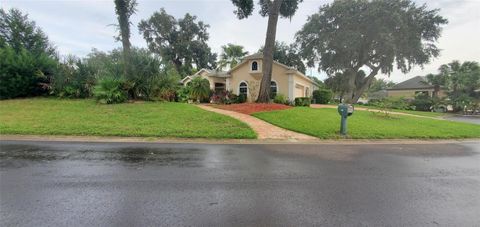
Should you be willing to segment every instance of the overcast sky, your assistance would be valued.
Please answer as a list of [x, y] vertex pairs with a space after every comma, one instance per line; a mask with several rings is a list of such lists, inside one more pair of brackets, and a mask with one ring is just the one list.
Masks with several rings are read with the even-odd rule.
[[[0, 6], [5, 9], [15, 7], [29, 14], [29, 18], [35, 21], [45, 31], [62, 55], [72, 54], [81, 56], [85, 56], [93, 48], [106, 51], [122, 45], [118, 42], [114, 42], [115, 29], [110, 24], [116, 23], [113, 0], [0, 0]], [[141, 19], [146, 19], [162, 7], [170, 14], [177, 18], [183, 17], [186, 12], [197, 16], [201, 20], [210, 25], [209, 31], [210, 37], [208, 43], [214, 52], [220, 53], [221, 47], [227, 43], [235, 43], [243, 46], [252, 54], [262, 46], [265, 38], [267, 19], [258, 15], [258, 7], [253, 16], [239, 21], [233, 13], [234, 8], [230, 0], [138, 0], [137, 13], [132, 16], [132, 34], [131, 41], [134, 46], [146, 47], [146, 43], [138, 32], [137, 25]], [[416, 66], [408, 75], [395, 70], [388, 79], [399, 82], [417, 75], [424, 75], [430, 73], [435, 73], [440, 65], [455, 60], [461, 60], [480, 61], [480, 0], [417, 0], [419, 4], [427, 3], [429, 8], [441, 8], [440, 14], [449, 20], [449, 24], [445, 26], [438, 46], [443, 50], [440, 57], [436, 59], [422, 69]], [[295, 33], [302, 27], [308, 16], [317, 12], [320, 6], [331, 1], [327, 0], [305, 0], [299, 6], [297, 13], [290, 19], [279, 19], [277, 31], [277, 40], [289, 43], [293, 42]], [[314, 69], [309, 69], [306, 74], [319, 76], [322, 80], [326, 77], [324, 73], [319, 73]]]

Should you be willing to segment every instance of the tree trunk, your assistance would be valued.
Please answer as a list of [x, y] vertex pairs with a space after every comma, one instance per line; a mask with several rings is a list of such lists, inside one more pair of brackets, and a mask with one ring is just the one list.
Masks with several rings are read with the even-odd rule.
[[348, 89], [345, 94], [344, 101], [345, 103], [354, 104], [353, 99], [355, 88], [356, 88], [355, 83], [357, 72], [349, 69], [345, 73], [347, 74], [348, 78], [347, 82], [348, 86]]
[[375, 68], [377, 69], [373, 69], [371, 73], [365, 78], [363, 80], [360, 86], [355, 89], [354, 96], [352, 99], [352, 104], [357, 103], [359, 99], [361, 96], [370, 85], [374, 78], [377, 74], [379, 70], [379, 68]]
[[265, 42], [265, 47], [263, 53], [262, 73], [263, 75], [260, 86], [259, 94], [256, 102], [263, 103], [268, 103], [270, 100], [270, 91], [271, 79], [273, 60], [273, 54], [275, 42], [277, 22], [278, 22], [279, 13], [282, 0], [274, 0], [272, 4], [270, 5], [269, 10], [269, 14], [267, 30]]

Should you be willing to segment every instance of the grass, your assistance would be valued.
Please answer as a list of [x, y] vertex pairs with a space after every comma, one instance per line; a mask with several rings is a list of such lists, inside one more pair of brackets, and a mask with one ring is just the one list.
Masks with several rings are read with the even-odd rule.
[[[390, 112], [392, 112], [405, 113], [413, 115], [431, 117], [442, 117], [446, 115], [445, 113], [431, 112], [424, 111], [406, 110], [392, 109], [387, 110]], [[381, 110], [381, 108], [373, 106], [361, 105], [355, 105], [355, 107], [368, 109], [377, 110]], [[337, 105], [336, 105], [330, 105], [328, 106], [337, 107]]]
[[[427, 139], [475, 138], [480, 138], [480, 125], [416, 117], [400, 115], [391, 115], [387, 117], [379, 113], [374, 113], [366, 111], [355, 111], [353, 115], [348, 118], [348, 134], [350, 138], [361, 139], [383, 139], [404, 138]], [[261, 119], [283, 128], [325, 139], [339, 138], [340, 117], [336, 109], [325, 108], [321, 109], [298, 107], [287, 110], [255, 113], [253, 115]]]
[[97, 104], [94, 100], [75, 100], [36, 98], [32, 99], [10, 100], [0, 101], [0, 134], [49, 135], [127, 136], [144, 137], [169, 137], [192, 138], [256, 138], [256, 134], [244, 123], [230, 117], [206, 111], [193, 105], [181, 103], [161, 103], [157, 102], [131, 103], [108, 105]]
[[[391, 112], [405, 113], [413, 115], [431, 117], [441, 117], [446, 115], [445, 113], [433, 112], [422, 111], [406, 110], [392, 109], [387, 110]], [[380, 110], [381, 108], [370, 106], [358, 106], [361, 107], [369, 109]]]

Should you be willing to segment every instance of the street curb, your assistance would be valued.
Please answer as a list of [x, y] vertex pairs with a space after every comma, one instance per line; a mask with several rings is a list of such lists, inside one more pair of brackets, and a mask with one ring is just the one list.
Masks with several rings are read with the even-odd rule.
[[421, 140], [411, 139], [378, 139], [374, 140], [370, 139], [342, 139], [334, 140], [330, 139], [326, 140], [274, 140], [250, 139], [212, 139], [178, 138], [162, 138], [140, 137], [111, 137], [89, 136], [53, 136], [31, 135], [0, 135], [0, 141], [26, 141], [49, 142], [94, 142], [129, 143], [147, 143], [170, 144], [177, 144], [181, 143], [192, 144], [308, 144], [331, 145], [382, 144], [452, 144], [475, 143], [479, 143], [480, 139], [454, 139], [450, 140], [440, 139]]

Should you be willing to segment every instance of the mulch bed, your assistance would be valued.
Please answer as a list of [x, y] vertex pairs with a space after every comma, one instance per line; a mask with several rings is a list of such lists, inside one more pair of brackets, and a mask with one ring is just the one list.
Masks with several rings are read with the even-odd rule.
[[280, 104], [271, 103], [267, 104], [255, 103], [242, 103], [242, 104], [220, 105], [210, 105], [213, 107], [221, 109], [233, 111], [250, 115], [250, 114], [258, 112], [262, 112], [278, 110], [282, 110], [291, 108], [291, 106]]

